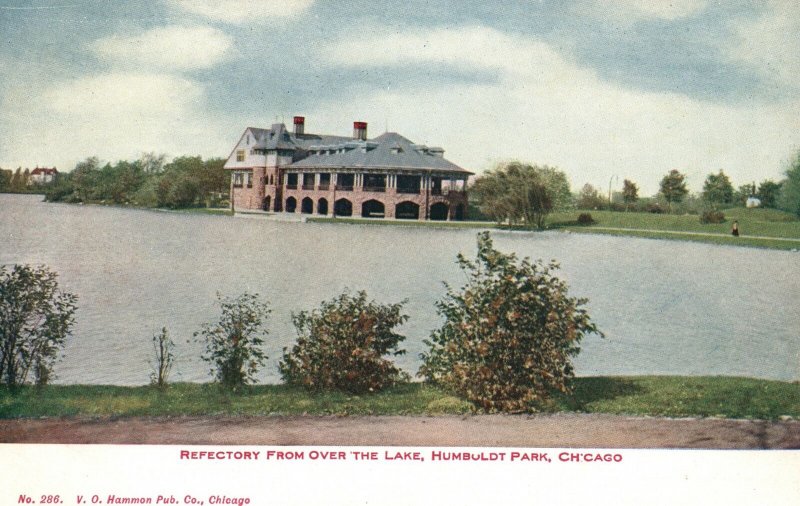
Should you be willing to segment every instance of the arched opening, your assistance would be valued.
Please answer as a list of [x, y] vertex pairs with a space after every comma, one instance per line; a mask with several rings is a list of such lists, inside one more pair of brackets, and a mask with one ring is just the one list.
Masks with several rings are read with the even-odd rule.
[[459, 221], [463, 221], [465, 218], [465, 208], [464, 204], [458, 204], [455, 208], [454, 215], [454, 219]]
[[335, 216], [346, 216], [344, 217], [352, 216], [352, 204], [349, 200], [345, 199], [340, 199], [335, 201], [334, 208], [334, 212]]
[[286, 200], [285, 212], [293, 213], [296, 211], [297, 203], [296, 199], [293, 197], [288, 197]]
[[312, 214], [313, 212], [313, 200], [309, 197], [305, 197], [301, 202], [301, 213], [306, 214]]
[[362, 205], [362, 211], [361, 216], [367, 218], [383, 218], [385, 214], [385, 208], [383, 203], [375, 199], [366, 201]]
[[396, 205], [395, 214], [396, 219], [419, 219], [419, 205], [409, 201], [404, 201]]
[[430, 206], [430, 210], [429, 217], [430, 220], [442, 221], [447, 220], [448, 212], [448, 205], [442, 202], [438, 202]]
[[328, 203], [327, 199], [323, 198], [320, 198], [317, 204], [317, 214], [323, 215], [327, 215], [328, 213]]
[[265, 211], [270, 211], [271, 199], [271, 195], [270, 197], [269, 195], [264, 197], [262, 204], [262, 210]]

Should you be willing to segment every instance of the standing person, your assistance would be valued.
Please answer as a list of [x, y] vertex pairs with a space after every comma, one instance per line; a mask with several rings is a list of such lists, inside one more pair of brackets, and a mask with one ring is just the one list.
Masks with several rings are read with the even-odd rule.
[[737, 237], [739, 236], [739, 232], [738, 221], [736, 220], [734, 220], [732, 227], [732, 232], [731, 230], [732, 235]]

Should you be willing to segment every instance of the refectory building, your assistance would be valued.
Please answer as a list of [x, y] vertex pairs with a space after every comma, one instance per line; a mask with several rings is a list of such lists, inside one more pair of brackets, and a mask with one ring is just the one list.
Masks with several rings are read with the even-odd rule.
[[441, 148], [416, 144], [396, 133], [388, 132], [372, 139], [367, 138], [367, 123], [354, 121], [352, 137], [311, 134], [305, 132], [305, 117], [295, 115], [293, 132], [280, 122], [267, 129], [247, 127], [224, 167], [232, 172], [230, 194], [234, 210], [256, 210], [329, 216], [434, 220], [461, 220], [465, 218], [467, 205], [466, 184], [471, 173], [445, 159]]

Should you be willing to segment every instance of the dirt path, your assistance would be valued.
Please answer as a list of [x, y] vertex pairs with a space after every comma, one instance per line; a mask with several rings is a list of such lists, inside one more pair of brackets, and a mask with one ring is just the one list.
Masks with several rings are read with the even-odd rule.
[[83, 418], [0, 420], [0, 443], [190, 444], [378, 446], [472, 446], [521, 447], [644, 448], [698, 448], [721, 449], [766, 448], [800, 448], [800, 421], [775, 422], [711, 419], [638, 418], [607, 415], [558, 414], [529, 416], [464, 416], [410, 417], [396, 416], [372, 417], [202, 417], [95, 419]]

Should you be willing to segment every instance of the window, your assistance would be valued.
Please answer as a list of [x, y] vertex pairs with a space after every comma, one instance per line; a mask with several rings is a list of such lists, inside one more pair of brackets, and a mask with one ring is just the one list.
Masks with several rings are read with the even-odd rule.
[[245, 161], [245, 150], [238, 150], [236, 154], [236, 158], [237, 162], [241, 162]]
[[248, 173], [246, 174], [247, 188], [252, 188], [252, 173]]
[[243, 174], [240, 172], [234, 172], [233, 175], [233, 186], [236, 188], [241, 188], [243, 185]]

